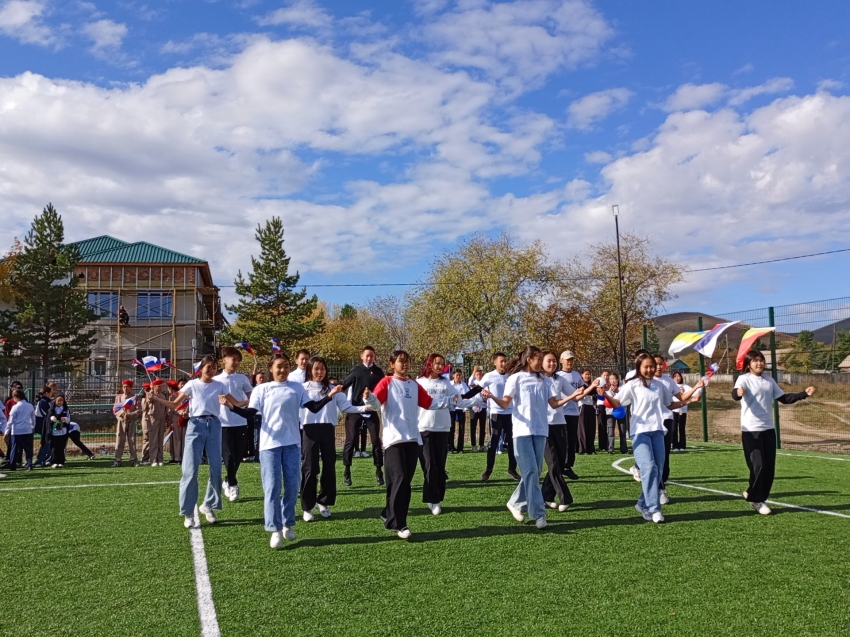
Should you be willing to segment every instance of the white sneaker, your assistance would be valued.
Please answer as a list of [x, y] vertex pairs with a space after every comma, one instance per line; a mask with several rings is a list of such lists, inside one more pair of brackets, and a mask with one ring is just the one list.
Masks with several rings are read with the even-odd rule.
[[303, 513], [302, 517], [305, 522], [310, 522], [314, 520], [314, 516], [312, 512], [310, 511], [306, 511], [306, 509]]
[[558, 510], [559, 512], [563, 512], [567, 511], [570, 505], [568, 504], [559, 504], [558, 506]]
[[184, 527], [188, 529], [190, 529], [194, 527], [195, 526], [194, 517], [195, 516], [185, 516], [184, 519]]
[[524, 516], [523, 512], [519, 509], [517, 509], [509, 504], [506, 504], [507, 508], [515, 519], [519, 522], [524, 522]]
[[440, 515], [442, 511], [441, 506], [438, 502], [437, 504], [428, 503], [427, 505], [431, 512], [434, 516]]
[[648, 521], [652, 521], [652, 516], [647, 509], [642, 508], [638, 503], [635, 506], [636, 511], [641, 514], [644, 520]]
[[270, 540], [270, 547], [273, 549], [277, 549], [281, 547], [282, 543], [282, 536], [281, 532], [272, 532]]
[[59, 465], [57, 464], [53, 464], [52, 463], [51, 468], [55, 468], [54, 469], [59, 467]]
[[3, 473], [0, 473], [0, 479], [8, 477], [8, 475]]
[[326, 506], [321, 504], [317, 504], [318, 509], [321, 516], [325, 518], [329, 518], [331, 516], [331, 512], [330, 508]]
[[558, 508], [558, 504], [555, 502], [546, 502], [545, 505], [552, 509], [554, 509]]
[[763, 502], [751, 502], [750, 505], [756, 512], [762, 515], [768, 515], [771, 513], [771, 509]]
[[206, 505], [201, 505], [199, 508], [199, 512], [205, 516], [208, 523], [213, 524], [217, 523], [218, 520], [214, 511]]
[[230, 502], [235, 502], [240, 496], [240, 490], [238, 485], [230, 487], [229, 492], [227, 496]]
[[748, 492], [749, 491], [745, 490], [742, 495], [743, 495], [744, 499], [748, 498]]
[[658, 512], [652, 513], [651, 518], [652, 522], [656, 523], [656, 524], [664, 522], [665, 519], [662, 513], [660, 511]]
[[641, 478], [640, 471], [636, 465], [632, 467], [629, 470], [632, 475], [635, 481], [640, 482]]
[[287, 540], [292, 541], [296, 539], [296, 533], [292, 528], [288, 527], [284, 527], [282, 532], [283, 538]]
[[548, 525], [547, 520], [545, 515], [542, 516], [536, 520], [536, 526], [538, 529], [542, 529], [546, 527]]
[[409, 528], [407, 527], [406, 527], [401, 530], [397, 532], [397, 536], [401, 539], [402, 539], [406, 540], [411, 538], [412, 534]]
[[660, 504], [665, 505], [669, 503], [670, 501], [665, 489], [661, 489], [659, 495], [659, 500]]

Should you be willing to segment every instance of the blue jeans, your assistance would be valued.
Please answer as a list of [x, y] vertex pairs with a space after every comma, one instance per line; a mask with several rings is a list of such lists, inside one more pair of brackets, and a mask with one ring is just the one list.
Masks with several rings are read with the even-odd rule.
[[638, 434], [632, 439], [633, 453], [636, 465], [640, 471], [642, 492], [637, 504], [651, 513], [660, 512], [659, 491], [661, 476], [665, 460], [665, 435], [663, 431], [654, 431], [652, 432]]
[[540, 481], [540, 476], [544, 460], [544, 455], [547, 437], [543, 435], [513, 437], [514, 451], [521, 479], [508, 503], [511, 507], [522, 510], [527, 509], [529, 518], [535, 520], [545, 516], [545, 508]]
[[179, 488], [179, 502], [181, 515], [186, 516], [194, 515], [194, 510], [197, 503], [199, 490], [198, 479], [198, 471], [201, 464], [202, 454], [205, 447], [209, 464], [209, 480], [203, 504], [214, 510], [222, 510], [221, 487], [222, 462], [221, 455], [221, 425], [218, 416], [207, 416], [191, 417], [187, 424], [181, 468], [182, 472]]
[[[300, 468], [301, 454], [299, 445], [288, 445], [259, 451], [262, 487], [264, 492], [264, 526], [266, 531], [279, 532], [285, 527], [293, 527], [295, 523], [295, 507], [300, 484]], [[282, 486], [284, 495], [281, 497]]]

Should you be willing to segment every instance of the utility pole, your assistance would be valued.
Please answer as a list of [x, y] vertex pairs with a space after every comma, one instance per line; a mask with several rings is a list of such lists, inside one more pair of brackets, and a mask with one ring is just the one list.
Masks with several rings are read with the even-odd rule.
[[620, 341], [621, 357], [621, 377], [624, 378], [627, 372], [626, 335], [626, 316], [624, 308], [623, 289], [623, 277], [621, 259], [620, 239], [618, 218], [619, 216], [619, 205], [612, 205], [612, 212], [614, 216], [616, 237], [619, 293], [619, 298], [621, 321], [621, 337]]

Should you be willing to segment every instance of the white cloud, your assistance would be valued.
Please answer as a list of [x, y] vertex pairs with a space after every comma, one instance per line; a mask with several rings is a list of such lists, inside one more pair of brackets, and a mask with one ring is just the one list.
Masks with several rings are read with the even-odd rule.
[[513, 92], [541, 84], [546, 77], [563, 68], [569, 69], [594, 60], [601, 54], [603, 45], [613, 36], [613, 29], [593, 6], [583, 0], [515, 0], [511, 2], [476, 1], [456, 2], [453, 9], [434, 18], [424, 29], [424, 37], [430, 46], [440, 49], [435, 57], [442, 63], [459, 67], [476, 69], [497, 80]]
[[325, 28], [331, 26], [333, 19], [326, 11], [313, 0], [293, 0], [286, 5], [257, 20], [260, 25], [273, 25], [288, 24], [298, 26], [318, 28]]
[[48, 46], [56, 43], [57, 39], [48, 26], [43, 23], [43, 16], [45, 9], [45, 3], [37, 0], [9, 0], [0, 7], [0, 32], [26, 43]]
[[114, 51], [120, 48], [124, 39], [128, 33], [128, 29], [126, 25], [109, 19], [103, 19], [84, 24], [82, 28], [82, 32], [88, 39], [92, 41], [92, 51], [98, 53], [106, 51]]
[[616, 88], [592, 93], [573, 102], [568, 106], [568, 126], [584, 130], [588, 130], [597, 122], [606, 117], [612, 112], [621, 108], [627, 103], [632, 95], [632, 92], [624, 88]]
[[780, 93], [789, 91], [793, 88], [794, 82], [789, 78], [776, 77], [758, 86], [741, 89], [731, 91], [731, 96], [728, 103], [734, 106], [741, 105], [750, 99], [759, 95]]
[[592, 151], [584, 155], [586, 161], [590, 163], [599, 164], [605, 164], [610, 162], [614, 158], [610, 154], [604, 151]]
[[716, 83], [697, 85], [688, 83], [681, 86], [668, 98], [663, 106], [664, 110], [671, 111], [691, 110], [714, 104], [721, 100], [727, 93], [728, 87], [720, 83]]

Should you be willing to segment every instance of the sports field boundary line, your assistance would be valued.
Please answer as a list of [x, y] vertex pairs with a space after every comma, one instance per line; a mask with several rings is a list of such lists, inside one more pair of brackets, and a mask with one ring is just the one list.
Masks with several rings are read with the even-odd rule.
[[777, 452], [777, 455], [788, 456], [786, 457], [809, 458], [825, 460], [840, 461], [850, 462], [850, 458], [840, 458], [823, 456], [819, 456], [808, 454], [797, 453]]
[[[778, 506], [843, 518], [850, 519], [850, 515], [832, 511], [824, 510], [771, 500], [765, 500], [766, 503]], [[730, 496], [737, 499], [744, 499], [741, 494], [705, 487], [683, 483], [668, 480], [667, 484], [708, 492]], [[627, 469], [623, 469], [620, 465], [623, 461], [631, 459], [627, 456], [612, 463], [612, 467], [621, 472], [631, 476], [631, 472]]]
[[194, 515], [195, 523], [190, 530], [190, 540], [193, 557], [197, 600], [202, 637], [220, 637], [220, 630], [217, 619], [213, 598], [200, 522], [198, 507], [196, 505]]
[[129, 483], [115, 483], [68, 485], [55, 485], [41, 486], [19, 487], [4, 487], [0, 488], [0, 492], [17, 491], [44, 490], [63, 489], [86, 488], [111, 487], [140, 486], [170, 485], [179, 484], [179, 480], [175, 481], [157, 481]]

